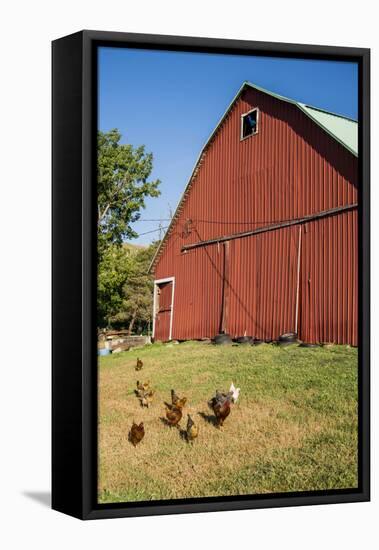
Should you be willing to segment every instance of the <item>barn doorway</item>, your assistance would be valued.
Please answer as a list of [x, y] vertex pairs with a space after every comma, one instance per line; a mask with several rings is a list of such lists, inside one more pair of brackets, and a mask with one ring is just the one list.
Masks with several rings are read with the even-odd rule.
[[172, 339], [173, 313], [175, 278], [171, 277], [154, 281], [154, 307], [153, 330], [153, 338], [157, 341], [168, 341]]

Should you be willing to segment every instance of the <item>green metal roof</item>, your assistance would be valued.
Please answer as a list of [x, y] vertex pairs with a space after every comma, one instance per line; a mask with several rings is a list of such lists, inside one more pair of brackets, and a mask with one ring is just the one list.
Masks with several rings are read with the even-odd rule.
[[274, 97], [280, 100], [294, 104], [312, 120], [353, 154], [358, 157], [358, 125], [357, 121], [342, 115], [326, 111], [322, 109], [311, 106], [280, 95], [267, 90], [249, 82], [245, 82], [236, 96], [237, 98], [245, 87], [250, 87]]
[[320, 126], [325, 129], [328, 133], [343, 145], [356, 156], [358, 156], [358, 123], [352, 119], [331, 113], [303, 104], [298, 103], [299, 107], [312, 119]]

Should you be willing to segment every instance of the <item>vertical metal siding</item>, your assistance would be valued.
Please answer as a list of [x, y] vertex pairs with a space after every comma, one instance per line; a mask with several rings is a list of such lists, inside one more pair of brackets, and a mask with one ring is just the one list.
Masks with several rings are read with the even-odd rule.
[[357, 296], [358, 274], [357, 249], [357, 211], [344, 213], [340, 215], [308, 224], [302, 240], [301, 287], [301, 309], [300, 338], [308, 342], [326, 342], [358, 344], [358, 323]]
[[231, 298], [228, 332], [234, 336], [240, 336], [245, 334], [252, 335], [262, 339], [271, 340], [281, 334], [294, 330], [295, 324], [296, 310], [297, 266], [298, 227], [292, 227], [281, 230], [232, 241], [230, 254], [231, 260], [231, 270], [229, 282], [229, 290]]
[[[217, 333], [220, 326], [223, 258], [222, 246], [213, 245], [182, 253], [181, 246], [239, 232], [357, 202], [357, 159], [294, 106], [255, 90], [247, 90], [236, 103], [206, 151], [177, 220], [164, 246], [155, 268], [155, 278], [176, 277], [173, 337], [180, 339], [211, 337]], [[349, 212], [307, 224], [302, 238], [299, 305], [299, 330], [301, 338], [307, 341], [326, 341], [357, 345], [357, 212]], [[229, 313], [229, 330], [235, 337], [247, 333], [261, 338], [275, 339], [283, 332], [294, 329], [296, 297], [298, 226], [230, 242]], [[255, 106], [260, 110], [258, 134], [240, 142], [240, 116]], [[192, 221], [189, 234], [184, 231], [188, 219]]]

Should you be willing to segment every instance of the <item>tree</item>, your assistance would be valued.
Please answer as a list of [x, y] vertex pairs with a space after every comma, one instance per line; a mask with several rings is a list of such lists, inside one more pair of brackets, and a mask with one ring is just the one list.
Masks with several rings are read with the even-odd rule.
[[148, 247], [139, 249], [134, 248], [130, 248], [130, 261], [128, 265], [128, 272], [126, 280], [122, 290], [123, 299], [118, 313], [112, 319], [112, 323], [119, 326], [127, 327], [130, 335], [133, 332], [141, 332], [149, 326], [152, 317], [153, 295], [153, 281], [151, 275], [148, 274], [148, 269], [159, 242], [155, 242]]
[[138, 250], [135, 255], [131, 270], [123, 289], [124, 295], [123, 307], [126, 315], [129, 319], [128, 328], [129, 336], [132, 332], [137, 326], [141, 330], [149, 324], [152, 315], [153, 297], [153, 283], [151, 275], [148, 273], [148, 269], [157, 247], [157, 242], [147, 248]]
[[124, 240], [138, 237], [137, 233], [129, 225], [140, 218], [140, 210], [145, 207], [145, 197], [157, 197], [160, 193], [159, 188], [160, 180], [148, 181], [153, 167], [153, 153], [146, 153], [143, 145], [135, 148], [130, 144], [120, 144], [121, 135], [116, 128], [108, 132], [98, 132], [98, 228], [98, 253], [100, 259], [108, 247], [112, 245], [121, 245]]
[[124, 296], [123, 289], [131, 269], [132, 260], [130, 254], [126, 248], [115, 245], [110, 245], [104, 252], [98, 266], [97, 303], [97, 322], [99, 327], [110, 327], [114, 319], [122, 309], [124, 300]]
[[148, 273], [149, 266], [159, 243], [158, 241], [145, 248], [136, 248], [129, 245], [122, 246], [112, 245], [106, 249], [99, 265], [98, 278], [98, 327], [127, 327], [130, 335], [133, 330], [142, 331], [148, 327], [152, 316], [153, 288], [152, 278]]

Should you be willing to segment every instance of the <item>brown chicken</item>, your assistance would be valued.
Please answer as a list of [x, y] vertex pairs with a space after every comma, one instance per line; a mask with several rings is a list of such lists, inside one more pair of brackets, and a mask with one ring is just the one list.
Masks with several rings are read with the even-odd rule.
[[180, 399], [176, 402], [175, 406], [181, 409], [183, 409], [183, 408], [185, 405], [187, 401], [187, 399], [188, 398], [184, 397]]
[[230, 414], [230, 409], [231, 401], [233, 396], [233, 392], [229, 392], [226, 394], [216, 391], [216, 396], [211, 399], [208, 403], [208, 405], [213, 411], [215, 415], [218, 427], [222, 427], [225, 420]]
[[182, 408], [176, 406], [171, 404], [165, 403], [166, 407], [166, 417], [167, 421], [170, 426], [177, 426], [182, 418]]
[[176, 393], [174, 389], [171, 389], [171, 398], [172, 404], [174, 404], [175, 405], [178, 400], [179, 402], [179, 397]]
[[187, 398], [185, 397], [182, 398], [175, 401], [177, 402], [170, 404], [166, 402], [165, 401], [165, 406], [168, 408], [176, 408], [183, 409], [187, 401]]
[[190, 415], [188, 413], [188, 418], [186, 432], [187, 442], [191, 442], [198, 437], [198, 433], [199, 431], [198, 427], [193, 421]]
[[144, 393], [150, 389], [150, 381], [144, 383], [140, 383], [138, 380], [136, 385], [137, 389], [135, 391], [135, 392], [137, 396], [141, 396]]
[[179, 398], [180, 397], [176, 394], [175, 390], [172, 389], [171, 392], [171, 398], [172, 404], [180, 408], [183, 408], [187, 401], [187, 397]]
[[137, 357], [136, 367], [135, 365], [135, 370], [138, 371], [142, 369], [143, 365], [143, 361], [138, 358]]
[[138, 426], [134, 421], [133, 423], [129, 434], [130, 442], [132, 443], [134, 447], [139, 443], [140, 443], [143, 438], [145, 434], [144, 425], [142, 421]]

